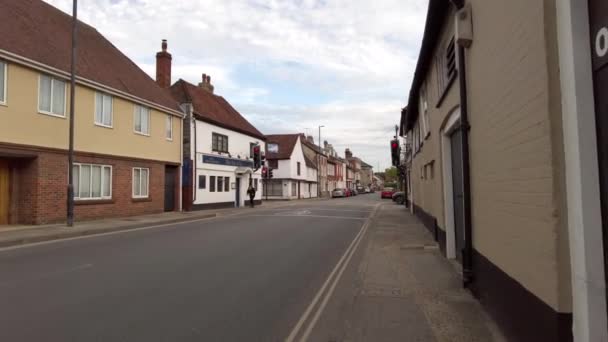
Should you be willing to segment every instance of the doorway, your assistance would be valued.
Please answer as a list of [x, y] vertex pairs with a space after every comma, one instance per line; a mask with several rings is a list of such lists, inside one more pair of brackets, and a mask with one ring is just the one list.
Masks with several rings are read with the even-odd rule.
[[10, 178], [10, 171], [8, 161], [4, 160], [0, 160], [0, 225], [5, 225], [9, 223], [10, 196]]
[[[462, 182], [462, 153], [460, 140], [461, 134], [459, 129], [460, 125], [460, 110], [457, 108], [448, 115], [441, 131], [442, 169], [443, 179], [444, 225], [446, 232], [446, 257], [449, 259], [456, 259], [461, 262], [461, 258], [460, 248], [464, 245], [462, 240], [464, 236], [462, 226], [462, 191], [463, 187]], [[414, 189], [410, 187], [411, 194], [413, 202]]]
[[240, 177], [236, 177], [235, 184], [235, 196], [236, 196], [235, 200], [236, 202], [235, 207], [240, 207], [241, 199], [240, 200], [241, 194], [241, 188], [240, 183], [241, 185], [241, 179]]
[[462, 159], [462, 149], [461, 140], [462, 134], [460, 128], [457, 128], [450, 137], [451, 157], [452, 165], [452, 179], [453, 193], [454, 231], [455, 255], [457, 260], [462, 263], [462, 251], [465, 245], [464, 240], [463, 218], [464, 210], [463, 194], [464, 194]]
[[175, 203], [176, 185], [177, 181], [176, 180], [177, 172], [178, 168], [175, 166], [166, 165], [165, 168], [165, 177], [164, 200], [164, 211], [166, 212], [175, 210]]

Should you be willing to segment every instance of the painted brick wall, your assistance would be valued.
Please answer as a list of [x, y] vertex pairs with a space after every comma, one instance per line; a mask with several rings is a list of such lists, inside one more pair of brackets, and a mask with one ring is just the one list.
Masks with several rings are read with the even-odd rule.
[[470, 0], [473, 9], [474, 43], [467, 53], [467, 74], [471, 129], [470, 144], [474, 247], [493, 263], [555, 309], [569, 310], [568, 303], [559, 309], [559, 272], [561, 267], [558, 263], [560, 253], [564, 253], [558, 246], [558, 232], [562, 223], [560, 182], [554, 169], [560, 162], [556, 149], [561, 149], [561, 132], [555, 128], [554, 120], [559, 120], [559, 107], [556, 113], [552, 101], [559, 100], [559, 94], [551, 93], [552, 85], [558, 70], [547, 61], [556, 51], [547, 48], [554, 35], [551, 19], [544, 2], [524, 0], [502, 1]]

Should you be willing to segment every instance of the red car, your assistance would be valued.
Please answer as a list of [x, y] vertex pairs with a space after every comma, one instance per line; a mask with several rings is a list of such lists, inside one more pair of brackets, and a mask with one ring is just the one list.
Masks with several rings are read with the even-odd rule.
[[350, 189], [346, 188], [344, 189], [345, 197], [351, 197], [352, 195], [352, 191]]
[[392, 199], [392, 195], [394, 194], [395, 190], [392, 188], [384, 188], [381, 193], [381, 197], [382, 199], [387, 198]]

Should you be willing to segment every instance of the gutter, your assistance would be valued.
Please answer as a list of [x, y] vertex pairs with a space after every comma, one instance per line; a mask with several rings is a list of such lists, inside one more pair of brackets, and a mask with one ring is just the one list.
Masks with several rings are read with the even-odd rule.
[[[472, 221], [471, 202], [470, 170], [469, 145], [469, 138], [470, 124], [468, 118], [468, 104], [466, 74], [466, 55], [465, 46], [458, 44], [457, 55], [460, 96], [461, 126], [460, 124], [461, 135], [463, 175], [463, 193], [465, 244], [463, 251], [463, 283], [464, 287], [469, 287], [474, 280], [473, 259]], [[458, 11], [464, 7], [464, 0], [451, 0], [452, 3]]]

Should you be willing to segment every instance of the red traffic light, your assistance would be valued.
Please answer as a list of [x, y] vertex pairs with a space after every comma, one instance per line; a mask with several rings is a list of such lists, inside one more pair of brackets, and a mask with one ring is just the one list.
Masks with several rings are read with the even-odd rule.
[[398, 143], [394, 141], [391, 143], [391, 147], [394, 149], [396, 149], [398, 147]]
[[253, 147], [254, 153], [259, 153], [260, 151], [260, 147], [261, 146], [257, 145]]

